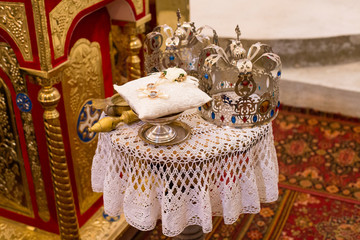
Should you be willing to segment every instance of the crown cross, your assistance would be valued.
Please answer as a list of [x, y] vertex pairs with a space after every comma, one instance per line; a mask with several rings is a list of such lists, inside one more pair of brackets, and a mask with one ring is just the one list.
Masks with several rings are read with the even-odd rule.
[[240, 38], [241, 32], [238, 24], [235, 29], [235, 30], [237, 37], [237, 41], [240, 41]]
[[176, 13], [177, 15], [177, 20], [178, 24], [177, 22], [178, 26], [181, 26], [180, 19], [181, 21], [181, 13], [179, 8], [178, 8]]
[[215, 30], [213, 30], [213, 44], [218, 45], [219, 45], [218, 38], [218, 36]]

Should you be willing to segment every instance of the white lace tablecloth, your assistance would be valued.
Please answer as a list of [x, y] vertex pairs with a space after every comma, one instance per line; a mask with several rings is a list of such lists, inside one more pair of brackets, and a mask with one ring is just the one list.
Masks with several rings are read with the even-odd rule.
[[146, 231], [154, 228], [158, 219], [162, 219], [163, 234], [167, 236], [174, 236], [180, 234], [188, 225], [200, 225], [205, 233], [212, 231], [212, 215], [223, 216], [225, 224], [232, 224], [237, 220], [240, 214], [249, 213], [258, 213], [260, 209], [260, 202], [269, 202], [276, 201], [278, 197], [278, 168], [276, 154], [274, 146], [271, 123], [263, 126], [245, 129], [221, 128], [207, 122], [201, 118], [196, 110], [189, 110], [178, 119], [192, 127], [191, 137], [186, 141], [178, 145], [168, 146], [156, 146], [147, 144], [138, 137], [138, 130], [144, 123], [140, 122], [129, 126], [125, 125], [111, 132], [99, 134], [98, 146], [93, 160], [92, 171], [92, 187], [95, 192], [103, 192], [104, 208], [106, 213], [113, 216], [124, 214], [128, 223], [141, 230]]

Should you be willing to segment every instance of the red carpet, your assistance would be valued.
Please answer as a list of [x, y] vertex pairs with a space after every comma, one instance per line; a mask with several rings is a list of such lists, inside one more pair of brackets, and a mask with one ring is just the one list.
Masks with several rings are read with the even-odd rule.
[[352, 119], [334, 115], [328, 116], [323, 113], [313, 113], [309, 114], [301, 113], [299, 109], [294, 109], [289, 108], [281, 110], [277, 118], [273, 123], [276, 148], [278, 156], [280, 175], [280, 185], [296, 189], [305, 189], [318, 194], [330, 195], [347, 201], [360, 203], [360, 122], [356, 119]]
[[[278, 201], [268, 204], [263, 204], [261, 212], [255, 215], [243, 215], [232, 225], [225, 225], [221, 217], [213, 217], [213, 230], [205, 239], [223, 240], [238, 239], [285, 239], [292, 240], [315, 239], [360, 240], [360, 120], [306, 110], [287, 107], [283, 107], [273, 124], [275, 141], [278, 157], [280, 173], [280, 196]], [[134, 239], [171, 239], [161, 235], [161, 221], [154, 231], [148, 232], [139, 232]]]

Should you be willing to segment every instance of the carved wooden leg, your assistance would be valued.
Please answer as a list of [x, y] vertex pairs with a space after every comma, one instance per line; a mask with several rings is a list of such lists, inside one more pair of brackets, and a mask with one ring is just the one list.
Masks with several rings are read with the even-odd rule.
[[202, 230], [202, 227], [197, 225], [193, 225], [185, 228], [183, 232], [179, 235], [175, 237], [174, 236], [174, 240], [203, 240], [205, 236]]
[[61, 239], [65, 240], [80, 239], [79, 237], [78, 224], [77, 219], [70, 181], [67, 163], [66, 160], [64, 147], [59, 118], [59, 112], [55, 109], [60, 99], [60, 95], [57, 89], [51, 86], [43, 86], [38, 95], [38, 99], [44, 109], [44, 122], [45, 126], [47, 143], [54, 189]]

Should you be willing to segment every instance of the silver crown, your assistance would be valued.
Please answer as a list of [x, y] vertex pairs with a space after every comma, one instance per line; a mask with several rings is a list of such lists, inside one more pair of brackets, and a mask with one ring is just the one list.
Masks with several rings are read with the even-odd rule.
[[187, 22], [181, 23], [181, 15], [178, 9], [177, 14], [178, 22], [175, 31], [167, 25], [162, 25], [155, 27], [153, 31], [146, 35], [144, 46], [145, 69], [146, 73], [162, 71], [170, 67], [177, 67], [182, 68], [189, 74], [196, 77], [198, 76], [199, 58], [201, 51], [207, 46], [211, 44], [210, 39], [207, 35], [203, 34], [204, 30], [208, 29], [212, 30], [214, 35], [213, 39], [214, 43], [217, 43], [217, 36], [215, 31], [208, 26], [204, 26], [196, 29], [193, 22]]
[[203, 117], [207, 120], [219, 126], [244, 127], [248, 127], [267, 123], [276, 117], [280, 106], [279, 97], [279, 81], [281, 74], [281, 61], [279, 56], [273, 53], [270, 46], [260, 43], [253, 44], [249, 49], [247, 53], [240, 40], [240, 30], [238, 26], [235, 29], [237, 36], [236, 40], [232, 40], [225, 51], [216, 44], [211, 44], [203, 49], [198, 60], [200, 65], [198, 70], [199, 74], [199, 87], [213, 98], [211, 102], [199, 108]]

